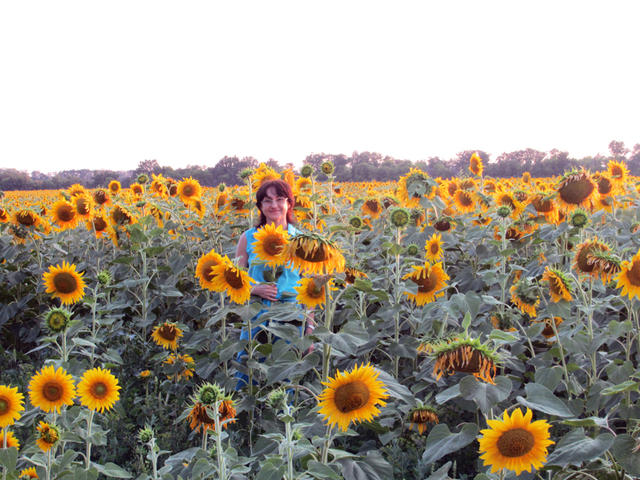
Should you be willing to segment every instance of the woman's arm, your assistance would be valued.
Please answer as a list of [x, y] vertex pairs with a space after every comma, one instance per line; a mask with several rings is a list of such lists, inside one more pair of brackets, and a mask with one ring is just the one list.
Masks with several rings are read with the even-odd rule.
[[238, 261], [239, 265], [243, 267], [243, 268], [247, 268], [248, 266], [247, 239], [245, 233], [242, 233], [239, 239], [236, 250], [236, 256], [239, 260]]

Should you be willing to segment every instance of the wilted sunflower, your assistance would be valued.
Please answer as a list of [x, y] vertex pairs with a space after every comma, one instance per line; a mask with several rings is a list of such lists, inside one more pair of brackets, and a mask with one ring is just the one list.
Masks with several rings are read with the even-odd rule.
[[0, 223], [5, 223], [9, 222], [10, 218], [9, 211], [2, 207], [0, 207]]
[[610, 248], [606, 243], [599, 241], [597, 237], [594, 237], [593, 239], [583, 242], [576, 247], [576, 252], [574, 258], [573, 268], [580, 274], [586, 274], [596, 278], [600, 273], [597, 269], [597, 264], [594, 260], [594, 255], [611, 251]]
[[82, 277], [85, 272], [79, 273], [76, 270], [76, 265], [63, 261], [62, 265], [50, 266], [48, 272], [43, 273], [43, 281], [46, 288], [46, 293], [50, 293], [54, 297], [60, 298], [62, 304], [72, 304], [82, 299], [84, 295], [84, 287], [86, 286]]
[[82, 195], [77, 195], [72, 198], [72, 202], [75, 208], [79, 220], [86, 220], [91, 217], [94, 205], [93, 198], [87, 194], [80, 194]]
[[52, 221], [56, 223], [60, 228], [61, 230], [72, 229], [76, 227], [78, 222], [79, 216], [73, 204], [63, 199], [59, 199], [52, 207], [50, 212]]
[[21, 411], [25, 409], [23, 405], [24, 395], [19, 393], [17, 387], [11, 387], [4, 385], [0, 385], [0, 429], [5, 428], [21, 418]]
[[537, 320], [537, 319], [532, 322], [537, 323], [543, 322], [545, 325], [541, 333], [546, 339], [550, 339], [555, 336], [555, 332], [552, 324], [552, 320], [555, 324], [556, 328], [563, 322], [563, 318], [556, 316], [552, 318], [554, 319], [549, 318], [545, 318], [542, 320]]
[[473, 374], [476, 377], [488, 383], [494, 384], [494, 379], [496, 372], [496, 364], [499, 360], [497, 353], [484, 344], [479, 339], [461, 338], [448, 341], [444, 341], [434, 346], [431, 354], [436, 359], [434, 365], [433, 374], [438, 381], [444, 374], [450, 375], [456, 372]]
[[[213, 407], [199, 402], [195, 402], [187, 418], [190, 422], [190, 428], [196, 432], [202, 429], [203, 431], [210, 430], [215, 431], [215, 420], [209, 414], [207, 409], [214, 408], [215, 404], [214, 401]], [[235, 422], [236, 411], [233, 405], [233, 401], [228, 398], [219, 402], [218, 410], [219, 414], [219, 421], [223, 428], [226, 429], [228, 425]]]
[[413, 208], [418, 206], [422, 197], [434, 198], [437, 189], [437, 185], [427, 174], [416, 168], [411, 168], [408, 174], [401, 177], [398, 182], [398, 195], [406, 207]]
[[213, 277], [211, 283], [214, 291], [225, 292], [234, 303], [243, 304], [249, 300], [251, 293], [251, 284], [256, 282], [250, 277], [246, 271], [240, 267], [235, 265], [225, 256], [222, 263], [212, 268]]
[[383, 399], [388, 397], [385, 385], [382, 381], [377, 379], [379, 372], [368, 363], [365, 365], [357, 366], [351, 371], [337, 372], [336, 376], [323, 383], [326, 387], [319, 397], [320, 414], [324, 416], [327, 423], [333, 426], [337, 425], [342, 431], [346, 431], [352, 421], [356, 422], [372, 420], [380, 411], [377, 405], [383, 406], [387, 404]]
[[612, 276], [618, 274], [621, 270], [621, 261], [616, 255], [611, 252], [594, 249], [587, 256], [587, 262], [593, 266], [593, 272], [597, 272], [600, 276], [601, 280], [605, 285], [608, 284]]
[[411, 429], [415, 426], [420, 434], [423, 434], [427, 429], [427, 424], [432, 423], [439, 424], [439, 418], [435, 409], [430, 406], [420, 404], [412, 409], [409, 413], [410, 429]]
[[293, 267], [298, 269], [301, 273], [322, 275], [343, 272], [345, 267], [345, 259], [337, 246], [330, 241], [316, 234], [310, 233], [302, 233], [291, 239], [285, 249], [285, 254], [287, 258], [291, 263]]
[[351, 284], [353, 284], [357, 278], [367, 278], [367, 274], [364, 272], [358, 269], [353, 267], [347, 266], [345, 269], [345, 279], [346, 283]]
[[640, 249], [638, 252], [632, 257], [631, 261], [623, 261], [620, 266], [621, 270], [617, 275], [615, 279], [617, 283], [615, 288], [622, 288], [621, 296], [628, 295], [629, 299], [640, 298]]
[[45, 367], [31, 378], [29, 385], [29, 398], [32, 405], [48, 412], [56, 411], [58, 414], [62, 405], [73, 405], [73, 400], [76, 395], [76, 389], [74, 385], [73, 378], [61, 367], [54, 371], [53, 364]]
[[571, 289], [572, 285], [571, 281], [564, 272], [562, 272], [556, 269], [552, 269], [547, 266], [541, 280], [543, 282], [548, 282], [549, 286], [549, 291], [553, 302], [558, 302], [562, 300], [571, 301], [572, 299]]
[[369, 197], [364, 202], [362, 205], [361, 210], [364, 215], [367, 215], [376, 220], [380, 215], [383, 209], [382, 206], [377, 198]]
[[36, 429], [38, 433], [37, 434], [36, 442], [38, 446], [43, 452], [47, 452], [53, 447], [57, 444], [60, 439], [60, 433], [57, 427], [46, 422], [40, 420], [39, 425]]
[[443, 251], [442, 247], [443, 243], [441, 238], [441, 234], [435, 232], [427, 241], [425, 245], [425, 252], [426, 258], [430, 263], [434, 263], [438, 261], [443, 255]]
[[35, 467], [27, 467], [29, 468], [22, 469], [19, 474], [19, 480], [35, 479], [39, 478]]
[[469, 162], [469, 171], [475, 175], [481, 177], [483, 173], [483, 162], [481, 158], [477, 152], [474, 152], [471, 156]]
[[163, 324], [155, 326], [152, 333], [152, 338], [157, 344], [166, 349], [177, 350], [178, 340], [183, 336], [183, 332], [175, 323], [165, 322]]
[[273, 224], [266, 224], [257, 230], [254, 236], [255, 240], [252, 244], [255, 253], [259, 259], [266, 263], [266, 267], [275, 268], [286, 263], [287, 259], [283, 252], [289, 240], [289, 233], [280, 225], [276, 226]]
[[193, 199], [200, 198], [202, 194], [202, 189], [198, 181], [190, 177], [182, 180], [178, 185], [178, 194], [181, 200], [186, 204], [190, 203]]
[[414, 301], [416, 305], [420, 306], [433, 301], [438, 297], [445, 295], [442, 289], [446, 287], [446, 282], [450, 277], [444, 271], [440, 262], [432, 266], [427, 263], [423, 266], [413, 266], [413, 271], [403, 276], [403, 280], [409, 279], [413, 282], [418, 285], [417, 295], [409, 292], [404, 292], [410, 300]]
[[80, 403], [90, 409], [101, 413], [106, 410], [110, 410], [119, 398], [119, 393], [120, 387], [117, 379], [108, 369], [104, 369], [97, 367], [84, 372], [82, 378], [78, 384], [78, 394], [80, 398]]
[[599, 197], [597, 185], [591, 177], [588, 172], [583, 169], [581, 170], [574, 170], [566, 173], [556, 187], [558, 201], [561, 207], [565, 212], [569, 212], [578, 207], [584, 207], [588, 208]]
[[503, 469], [513, 470], [518, 476], [521, 472], [541, 468], [546, 461], [547, 453], [547, 447], [555, 442], [549, 439], [549, 425], [545, 419], [532, 422], [532, 412], [528, 407], [524, 416], [518, 407], [513, 412], [511, 417], [505, 409], [502, 420], [486, 420], [490, 428], [479, 431], [482, 435], [479, 439], [481, 457], [486, 465], [491, 465], [491, 474]]
[[325, 288], [331, 288], [331, 280], [325, 283], [320, 278], [310, 277], [301, 279], [300, 285], [295, 287], [295, 289], [298, 293], [296, 298], [297, 302], [302, 304], [309, 308], [313, 308], [317, 306], [323, 307], [325, 300]]
[[14, 447], [19, 450], [20, 444], [18, 440], [15, 436], [13, 432], [5, 429], [6, 430], [0, 430], [0, 449], [2, 449], [4, 444], [4, 439], [5, 431], [7, 435], [6, 442], [7, 449], [8, 448]]
[[193, 377], [194, 373], [195, 361], [190, 355], [186, 354], [178, 354], [177, 356], [171, 353], [163, 363], [168, 365], [181, 364], [185, 367], [182, 370], [174, 374], [168, 375], [167, 378], [171, 380], [179, 380], [182, 378], [189, 378]]
[[129, 225], [135, 223], [135, 218], [133, 214], [126, 208], [120, 205], [114, 205], [111, 210], [109, 216], [114, 226], [123, 225]]
[[524, 280], [521, 280], [515, 284], [510, 288], [511, 300], [523, 313], [526, 313], [533, 318], [537, 316], [536, 309], [540, 302], [540, 298], [538, 297], [530, 283]]
[[201, 288], [210, 290], [214, 290], [214, 286], [212, 282], [214, 278], [213, 268], [223, 263], [224, 261], [223, 257], [218, 254], [213, 250], [212, 250], [199, 258], [196, 268], [195, 277], [199, 280]]

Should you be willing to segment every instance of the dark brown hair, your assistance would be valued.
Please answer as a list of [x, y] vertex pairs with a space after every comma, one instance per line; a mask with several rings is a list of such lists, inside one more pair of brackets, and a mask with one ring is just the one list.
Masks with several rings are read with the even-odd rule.
[[296, 223], [293, 211], [295, 204], [294, 196], [290, 185], [286, 182], [280, 179], [275, 179], [263, 183], [258, 190], [256, 194], [256, 203], [260, 213], [259, 223], [255, 226], [259, 227], [263, 226], [268, 222], [264, 214], [263, 215], [261, 204], [263, 200], [267, 195], [267, 190], [273, 186], [277, 196], [287, 198], [289, 207], [287, 211], [286, 219], [288, 224], [294, 224]]

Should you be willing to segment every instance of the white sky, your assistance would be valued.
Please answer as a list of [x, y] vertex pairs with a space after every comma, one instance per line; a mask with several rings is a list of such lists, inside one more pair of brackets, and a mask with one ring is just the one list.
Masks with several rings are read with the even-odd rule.
[[609, 140], [623, 140], [628, 148], [640, 142], [640, 35], [637, 28], [640, 11], [639, 1], [463, 1], [303, 1], [188, 1], [141, 0], [19, 1], [0, 2], [0, 168], [49, 171], [79, 168], [134, 169], [140, 160], [155, 159], [163, 166], [213, 165], [226, 154], [300, 163], [308, 153], [350, 153], [354, 151], [374, 151], [401, 159], [450, 158], [464, 149], [481, 149], [493, 154], [527, 148], [568, 150], [574, 157], [607, 153]]

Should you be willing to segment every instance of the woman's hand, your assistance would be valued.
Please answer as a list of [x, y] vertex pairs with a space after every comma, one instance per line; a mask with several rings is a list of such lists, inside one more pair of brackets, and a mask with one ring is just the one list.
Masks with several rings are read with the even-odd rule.
[[253, 286], [251, 293], [269, 301], [277, 301], [276, 296], [278, 292], [277, 285], [273, 283], [264, 283]]

